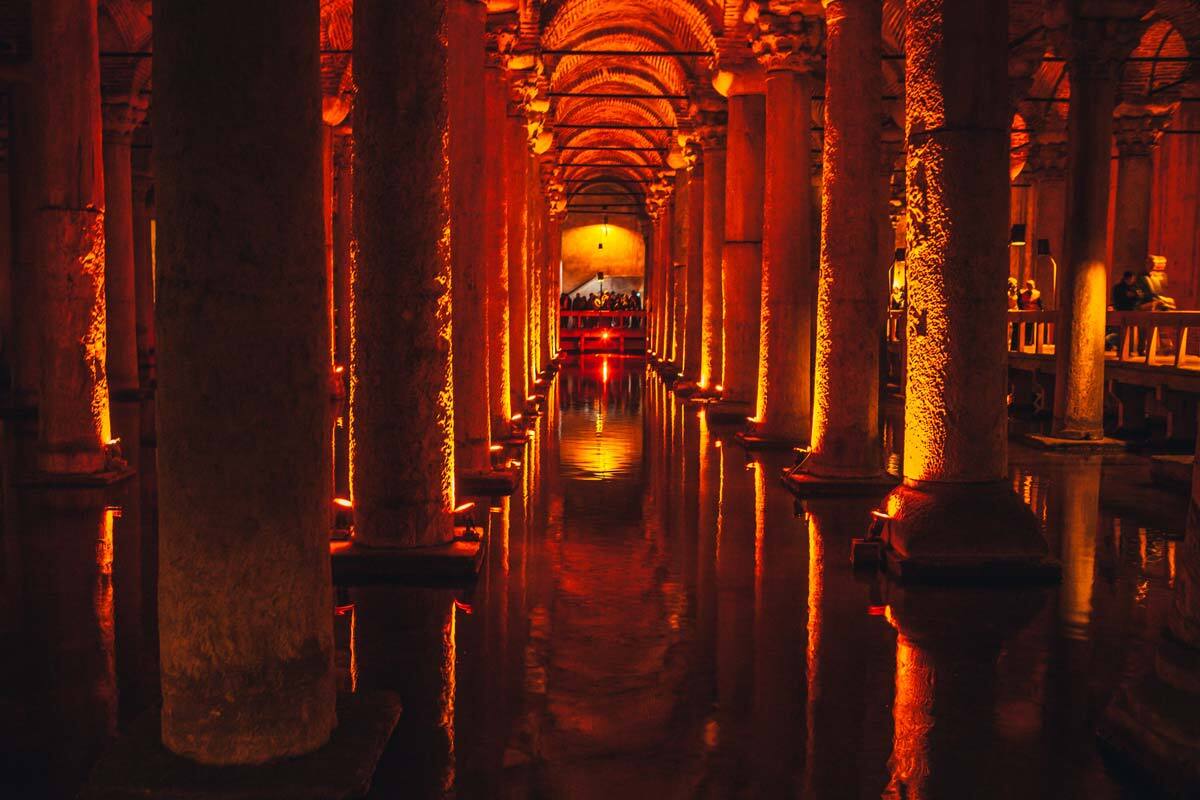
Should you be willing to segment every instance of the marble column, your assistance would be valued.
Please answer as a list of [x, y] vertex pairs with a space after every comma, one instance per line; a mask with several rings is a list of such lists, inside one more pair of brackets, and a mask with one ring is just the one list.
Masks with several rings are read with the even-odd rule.
[[153, 388], [156, 344], [154, 317], [155, 289], [154, 259], [151, 222], [155, 215], [154, 182], [150, 145], [135, 142], [133, 154], [133, 245], [136, 306], [136, 331], [140, 385], [143, 391]]
[[131, 149], [132, 134], [145, 112], [127, 97], [105, 97], [103, 105], [103, 141], [105, 205], [104, 229], [105, 237], [105, 288], [107, 329], [106, 368], [111, 395], [116, 399], [135, 399], [139, 388], [137, 333], [137, 311], [133, 222], [133, 191]]
[[502, 438], [507, 435], [509, 420], [512, 414], [512, 390], [510, 380], [510, 329], [508, 213], [508, 199], [505, 189], [505, 142], [507, 125], [506, 108], [508, 93], [506, 77], [493, 51], [489, 51], [489, 62], [484, 74], [485, 109], [484, 171], [483, 182], [484, 229], [483, 252], [487, 281], [488, 364], [489, 404], [493, 437]]
[[443, 545], [453, 537], [454, 480], [453, 393], [451, 358], [451, 253], [445, 233], [451, 223], [447, 124], [450, 88], [447, 71], [448, 0], [422, 5], [420, 12], [383, 0], [359, 0], [354, 15], [356, 94], [354, 165], [354, 229], [359, 249], [352, 287], [354, 301], [351, 371], [351, 488], [355, 511], [355, 539], [361, 546], [409, 547]]
[[525, 185], [527, 180], [527, 142], [523, 116], [518, 109], [507, 116], [504, 142], [506, 171], [506, 211], [508, 242], [509, 288], [509, 370], [511, 386], [510, 404], [514, 414], [524, 409], [529, 391], [528, 365], [527, 242], [527, 210]]
[[484, 89], [486, 5], [478, 0], [449, 0], [447, 21], [449, 93], [450, 248], [452, 267], [454, 422], [456, 471], [460, 474], [476, 474], [490, 470], [490, 446], [491, 412], [488, 393], [488, 361], [487, 278], [484, 246], [485, 208], [484, 204], [485, 98]]
[[1146, 261], [1149, 251], [1151, 203], [1154, 172], [1153, 151], [1169, 118], [1168, 108], [1150, 109], [1143, 106], [1131, 108], [1122, 103], [1114, 122], [1114, 135], [1118, 157], [1115, 209], [1112, 242], [1112, 268], [1105, 286], [1115, 283], [1126, 270], [1138, 273], [1146, 269]]
[[[329, 339], [322, 254], [320, 147], [319, 14], [315, 3], [301, 9], [286, 0], [272, 0], [236, 7], [241, 25], [231, 30], [228, 20], [235, 7], [166, 0], [155, 5], [154, 63], [159, 279], [157, 321], [161, 351], [158, 388], [159, 596], [163, 744], [172, 752], [208, 765], [254, 764], [309, 753], [325, 744], [336, 724], [330, 565]], [[386, 30], [367, 3], [358, 6], [367, 30]], [[371, 63], [370, 35], [356, 38], [365, 63]], [[272, 47], [264, 48], [258, 31], [271, 30]], [[213, 109], [239, 108], [235, 121]], [[369, 73], [360, 76], [360, 87], [372, 87]]]
[[951, 0], [911, 0], [906, 8], [907, 246], [908, 305], [907, 320], [908, 362], [905, 399], [903, 483], [886, 498], [888, 566], [906, 578], [985, 575], [995, 580], [1057, 574], [1033, 515], [1007, 482], [1007, 368], [1005, 330], [1007, 306], [1003, 289], [1008, 270], [1009, 132], [1006, 56], [1007, 0], [984, 0], [969, 7]]
[[721, 385], [723, 361], [723, 322], [722, 259], [725, 231], [726, 148], [725, 112], [702, 112], [703, 125], [700, 130], [700, 140], [703, 156], [704, 180], [703, 205], [703, 260], [700, 369], [698, 385], [702, 391], [711, 392], [717, 386]]
[[813, 317], [816, 274], [811, 184], [812, 75], [821, 63], [825, 25], [818, 16], [767, 14], [758, 17], [753, 48], [766, 73], [766, 98], [765, 173], [760, 328], [756, 408], [746, 440], [794, 444], [808, 441], [811, 432], [812, 388]]
[[1105, 318], [1108, 299], [1107, 270], [1107, 238], [1113, 120], [1121, 62], [1134, 43], [1130, 23], [1098, 18], [1077, 18], [1070, 22], [1064, 44], [1072, 90], [1068, 115], [1069, 177], [1065, 252], [1068, 259], [1062, 263], [1058, 288], [1060, 317], [1055, 330], [1056, 369], [1052, 436], [1068, 439], [1103, 439], [1104, 357]]
[[687, 251], [684, 308], [683, 342], [680, 379], [689, 387], [694, 387], [700, 376], [703, 322], [704, 241], [705, 237], [704, 220], [706, 185], [705, 171], [699, 144], [692, 139], [687, 146], [686, 153], [689, 164], [688, 198]]
[[1195, 725], [1200, 702], [1200, 452], [1199, 448], [1193, 464], [1190, 502], [1184, 539], [1176, 550], [1174, 600], [1149, 672], [1122, 688], [1107, 709], [1099, 726], [1099, 737], [1109, 749], [1173, 795], [1186, 796], [1200, 784], [1200, 734]]
[[757, 394], [760, 313], [761, 307], [765, 153], [765, 88], [762, 76], [755, 65], [745, 65], [734, 73], [726, 94], [728, 98], [728, 136], [726, 162], [725, 239], [722, 255], [723, 346], [721, 407], [731, 416], [751, 416]]
[[106, 449], [110, 440], [109, 391], [106, 375], [104, 192], [96, 3], [89, 0], [55, 0], [34, 4], [32, 23], [33, 49], [38, 55], [34, 88], [39, 181], [34, 214], [34, 262], [37, 272], [41, 372], [38, 411], [37, 470], [51, 474], [101, 473], [110, 465]]
[[820, 274], [818, 291], [814, 399], [810, 454], [803, 472], [814, 479], [868, 479], [880, 476], [883, 462], [879, 424], [880, 370], [880, 338], [887, 301], [886, 271], [882, 268], [880, 253], [886, 251], [891, 262], [892, 241], [879, 242], [886, 196], [877, 166], [883, 161], [890, 180], [891, 158], [883, 155], [877, 122], [881, 112], [882, 77], [878, 72], [858, 68], [879, 59], [881, 50], [881, 4], [872, 0], [825, 0], [827, 57], [824, 114], [825, 138]]

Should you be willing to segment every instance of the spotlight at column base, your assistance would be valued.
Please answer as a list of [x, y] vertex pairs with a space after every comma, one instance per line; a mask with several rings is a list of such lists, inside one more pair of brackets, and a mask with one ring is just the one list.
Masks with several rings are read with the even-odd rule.
[[333, 581], [340, 585], [380, 582], [394, 582], [417, 586], [435, 586], [475, 581], [482, 563], [484, 554], [484, 542], [469, 540], [466, 528], [456, 528], [454, 541], [439, 545], [407, 548], [370, 547], [354, 542], [330, 542]]
[[1061, 580], [1061, 565], [1051, 557], [1034, 515], [1005, 481], [979, 483], [903, 483], [892, 491], [883, 501], [884, 521], [882, 533], [886, 568], [903, 581], [939, 583], [964, 581], [1002, 584]]
[[257, 766], [216, 767], [203, 766], [169, 752], [161, 743], [159, 714], [156, 710], [136, 722], [128, 735], [118, 740], [93, 771], [82, 797], [111, 799], [156, 797], [255, 798], [296, 800], [361, 797], [367, 794], [380, 757], [401, 715], [401, 705], [397, 695], [382, 691], [339, 696], [337, 707], [338, 724], [327, 744], [310, 754]]
[[1158, 785], [1171, 796], [1190, 797], [1200, 783], [1200, 652], [1177, 641], [1166, 632], [1156, 654], [1154, 671], [1134, 684], [1121, 690], [1107, 708], [1098, 727], [1097, 734], [1103, 754], [1119, 769], [1136, 772], [1142, 778]]

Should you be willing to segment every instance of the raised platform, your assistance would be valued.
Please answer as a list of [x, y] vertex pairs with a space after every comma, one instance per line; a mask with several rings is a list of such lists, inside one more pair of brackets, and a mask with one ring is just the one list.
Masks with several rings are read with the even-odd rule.
[[333, 541], [330, 546], [333, 580], [339, 584], [390, 582], [420, 585], [441, 585], [475, 580], [482, 564], [484, 553], [483, 542], [459, 538], [444, 545], [426, 547], [396, 548], [365, 547], [353, 541]]
[[346, 800], [363, 797], [368, 793], [377, 765], [402, 713], [399, 697], [390, 691], [339, 695], [337, 709], [338, 725], [326, 746], [308, 755], [257, 766], [216, 767], [201, 765], [171, 753], [161, 743], [159, 710], [143, 716], [99, 761], [82, 793], [84, 800], [326, 800]]

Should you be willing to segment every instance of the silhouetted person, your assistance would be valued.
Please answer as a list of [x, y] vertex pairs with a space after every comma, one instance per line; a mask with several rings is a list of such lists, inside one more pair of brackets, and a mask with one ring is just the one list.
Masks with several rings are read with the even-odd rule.
[[1136, 277], [1132, 271], [1125, 271], [1120, 281], [1111, 290], [1111, 307], [1117, 311], [1129, 311], [1136, 310], [1143, 302], [1141, 292], [1137, 284]]

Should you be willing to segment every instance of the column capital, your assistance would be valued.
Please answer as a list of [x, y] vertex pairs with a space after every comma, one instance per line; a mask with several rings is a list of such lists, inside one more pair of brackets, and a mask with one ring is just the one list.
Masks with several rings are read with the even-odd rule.
[[1152, 4], [1148, 0], [1111, 0], [1107, 2], [1089, 2], [1085, 0], [1068, 10], [1066, 0], [1054, 0], [1047, 12], [1048, 39], [1056, 51], [1065, 57], [1072, 80], [1117, 80], [1122, 64], [1136, 46], [1147, 24], [1140, 19]]
[[661, 170], [654, 175], [653, 182], [647, 185], [646, 196], [646, 208], [651, 219], [657, 222], [669, 207], [674, 190], [674, 170]]
[[122, 137], [128, 138], [145, 119], [149, 103], [147, 98], [141, 94], [131, 95], [105, 95], [102, 99], [101, 106], [103, 131], [105, 138]]
[[769, 2], [761, 1], [756, 4], [757, 13], [751, 33], [751, 49], [759, 62], [767, 72], [784, 71], [813, 74], [823, 70], [825, 26], [819, 7], [810, 2]]
[[1038, 136], [1030, 144], [1024, 172], [1038, 180], [1065, 180], [1069, 153], [1069, 144], [1065, 138], [1046, 139]]
[[1170, 110], [1154, 109], [1149, 107], [1122, 103], [1118, 107], [1114, 120], [1114, 137], [1119, 157], [1148, 157], [1159, 140], [1163, 130], [1170, 120]]
[[488, 15], [485, 36], [486, 66], [490, 68], [509, 69], [509, 59], [515, 52], [519, 39], [519, 18], [515, 11]]

